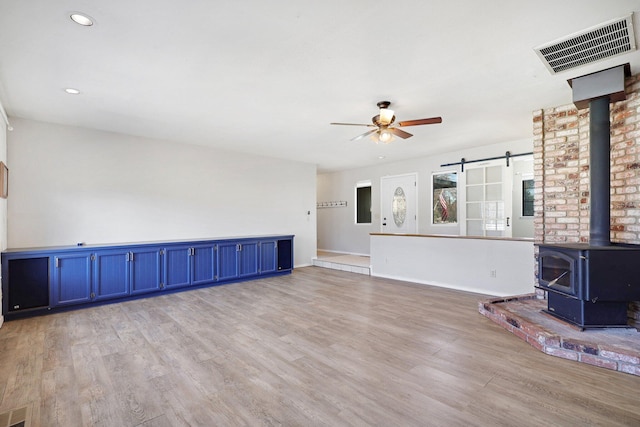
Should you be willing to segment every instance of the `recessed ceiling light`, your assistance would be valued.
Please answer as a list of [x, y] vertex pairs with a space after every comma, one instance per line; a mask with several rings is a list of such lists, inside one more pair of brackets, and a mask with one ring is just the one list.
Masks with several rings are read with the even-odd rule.
[[81, 13], [75, 12], [70, 15], [70, 18], [75, 22], [80, 25], [85, 26], [92, 26], [94, 23], [93, 19], [87, 15]]
[[80, 90], [73, 88], [66, 88], [65, 91], [66, 93], [74, 95], [80, 94]]
[[379, 158], [377, 159], [381, 160], [386, 158], [386, 156], [381, 155], [377, 157]]

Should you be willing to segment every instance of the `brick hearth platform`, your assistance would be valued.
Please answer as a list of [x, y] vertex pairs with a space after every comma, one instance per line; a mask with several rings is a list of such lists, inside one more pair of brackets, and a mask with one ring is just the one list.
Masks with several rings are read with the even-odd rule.
[[479, 302], [479, 312], [532, 346], [549, 355], [597, 366], [630, 374], [640, 376], [640, 332], [634, 328], [613, 328], [580, 330], [574, 326], [559, 320], [543, 312], [546, 307], [546, 300], [538, 299], [534, 293], [506, 298], [497, 298]]

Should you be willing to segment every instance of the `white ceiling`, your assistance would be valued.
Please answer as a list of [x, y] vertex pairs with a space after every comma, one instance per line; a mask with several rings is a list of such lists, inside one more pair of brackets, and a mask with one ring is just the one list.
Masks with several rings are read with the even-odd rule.
[[[535, 54], [534, 47], [633, 12], [638, 41], [640, 0], [439, 1], [425, 0], [273, 0], [134, 0], [36, 0], [22, 1], [0, 0], [0, 100], [10, 116], [210, 146], [318, 164], [319, 171], [333, 171], [422, 156], [469, 147], [531, 138], [531, 111], [572, 102], [568, 79], [630, 61], [632, 74], [640, 72], [640, 55], [638, 51], [552, 76]], [[328, 125], [332, 122], [369, 123], [380, 100], [390, 100], [399, 121], [442, 115], [443, 124], [404, 128], [415, 137], [377, 146], [368, 137], [356, 142], [348, 141], [367, 128]], [[80, 27], [68, 18], [72, 11], [81, 11], [96, 19], [93, 27]], [[67, 95], [64, 88], [80, 88], [82, 95]]]

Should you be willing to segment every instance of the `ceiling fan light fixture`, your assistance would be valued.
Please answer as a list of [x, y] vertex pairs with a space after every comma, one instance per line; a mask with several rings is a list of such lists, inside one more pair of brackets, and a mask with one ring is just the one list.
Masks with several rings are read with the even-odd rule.
[[379, 138], [378, 136], [379, 141], [380, 141], [386, 144], [392, 141], [393, 139], [393, 135], [389, 130], [385, 129], [384, 129], [379, 132]]
[[394, 111], [390, 109], [386, 108], [380, 108], [379, 119], [380, 124], [384, 125], [388, 125], [391, 124], [394, 118]]
[[392, 104], [388, 101], [381, 101], [377, 103], [380, 113], [372, 117], [372, 124], [332, 122], [330, 125], [365, 126], [371, 129], [351, 139], [351, 141], [356, 141], [368, 136], [377, 144], [381, 142], [386, 144], [393, 141], [395, 136], [404, 139], [411, 138], [412, 134], [400, 129], [402, 127], [442, 123], [442, 117], [435, 117], [397, 122], [396, 126], [392, 126], [395, 120], [394, 111], [387, 108]]

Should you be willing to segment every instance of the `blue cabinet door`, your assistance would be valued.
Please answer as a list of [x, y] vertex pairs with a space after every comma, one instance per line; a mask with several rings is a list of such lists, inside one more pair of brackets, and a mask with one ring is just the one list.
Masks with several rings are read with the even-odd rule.
[[168, 288], [175, 288], [189, 286], [191, 282], [191, 256], [191, 247], [179, 246], [181, 247], [172, 247], [164, 249], [164, 270], [165, 286]]
[[75, 304], [90, 302], [92, 297], [91, 292], [91, 253], [77, 253], [79, 254], [59, 255], [54, 257], [54, 281], [52, 302], [52, 306]]
[[259, 267], [258, 246], [259, 248], [258, 242], [244, 242], [240, 244], [239, 256], [240, 260], [239, 277], [243, 277], [254, 276], [258, 274]]
[[216, 280], [215, 246], [216, 245], [202, 245], [200, 246], [194, 246], [191, 248], [192, 272], [192, 279], [191, 284], [196, 285], [210, 283]]
[[238, 277], [239, 273], [239, 259], [238, 255], [239, 247], [237, 243], [233, 242], [225, 242], [217, 245], [217, 262], [218, 266], [217, 271], [218, 280], [220, 281], [233, 279]]
[[156, 247], [147, 249], [135, 249], [130, 252], [130, 259], [129, 263], [130, 269], [130, 284], [131, 294], [133, 295], [157, 291], [161, 290], [161, 275], [162, 271], [161, 258], [161, 249]]
[[265, 274], [275, 272], [277, 271], [278, 260], [277, 253], [277, 241], [261, 241], [259, 246], [260, 258], [260, 274]]
[[93, 290], [96, 300], [100, 300], [121, 297], [129, 295], [129, 263], [130, 253], [123, 250], [112, 251], [96, 252], [94, 258], [94, 271]]

